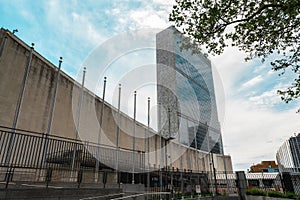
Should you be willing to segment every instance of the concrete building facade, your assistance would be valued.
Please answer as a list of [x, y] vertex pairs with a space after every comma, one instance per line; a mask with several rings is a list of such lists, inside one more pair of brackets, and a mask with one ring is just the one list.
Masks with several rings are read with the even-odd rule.
[[[49, 120], [51, 103], [54, 93], [55, 78], [57, 71], [57, 67], [37, 52], [33, 50], [29, 72], [26, 83], [18, 121], [16, 128], [46, 134]], [[31, 48], [17, 37], [7, 30], [1, 29], [0, 38], [0, 126], [7, 127], [12, 127], [16, 111], [16, 107], [18, 100], [26, 67], [30, 54]], [[165, 144], [166, 139], [161, 137], [155, 131], [151, 129], [149, 138], [150, 142], [150, 152], [146, 152], [145, 139], [142, 137], [136, 137], [136, 151], [145, 152], [150, 156], [150, 168], [157, 170], [159, 166], [172, 165], [173, 169], [210, 171], [211, 158], [204, 152], [195, 150], [188, 145], [183, 144], [177, 141], [170, 141], [170, 147], [172, 150], [174, 158], [166, 161], [160, 157], [167, 158], [167, 155], [159, 153], [159, 148], [161, 144]], [[75, 138], [76, 115], [71, 105], [77, 104], [79, 100], [75, 94], [79, 94], [81, 90], [81, 85], [64, 72], [62, 70], [59, 78], [51, 135], [71, 138]], [[99, 123], [99, 115], [96, 123], [89, 121], [86, 117], [91, 112], [95, 112], [100, 113], [102, 101], [99, 97], [88, 90], [84, 89], [83, 95], [80, 132], [82, 133], [78, 139], [88, 142], [93, 142], [98, 141]], [[102, 128], [101, 144], [112, 146], [116, 146], [116, 124], [115, 117], [117, 109], [105, 101]], [[125, 132], [131, 132], [133, 125], [133, 119], [121, 112], [120, 117], [122, 125], [119, 136], [119, 148], [132, 149], [132, 137]], [[215, 162], [215, 167], [217, 171], [224, 171], [225, 167], [228, 171], [232, 171], [231, 157], [218, 154], [214, 154]], [[148, 131], [146, 125], [136, 122], [136, 133], [142, 135]], [[180, 156], [176, 158], [176, 152], [180, 152]], [[115, 155], [109, 155], [113, 161]], [[201, 163], [201, 165], [196, 165], [196, 163]]]

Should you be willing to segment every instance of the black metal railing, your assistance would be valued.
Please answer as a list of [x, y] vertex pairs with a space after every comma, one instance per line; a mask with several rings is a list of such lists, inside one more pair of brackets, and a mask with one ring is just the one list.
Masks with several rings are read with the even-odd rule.
[[[75, 158], [77, 169], [79, 166], [86, 167], [95, 167], [97, 161], [96, 157], [100, 163], [100, 169], [112, 169], [115, 164], [115, 158], [116, 147], [104, 145], [61, 137], [57, 136], [50, 136], [40, 133], [24, 131], [25, 130], [12, 130], [6, 127], [0, 127], [0, 167], [11, 167], [34, 168], [46, 168], [50, 166], [53, 168], [66, 168], [71, 167], [73, 158]], [[132, 167], [132, 160], [135, 160], [136, 169], [140, 169], [144, 168], [145, 155], [144, 152], [129, 150], [131, 149], [118, 148], [119, 158], [119, 165], [120, 171], [126, 171]]]
[[[101, 187], [120, 187], [120, 184], [126, 184], [137, 183], [144, 184], [146, 190], [141, 192], [149, 193], [150, 198], [161, 198], [162, 194], [169, 197], [180, 198], [183, 196], [190, 197], [196, 197], [200, 195], [215, 195], [238, 194], [237, 179], [235, 172], [219, 172], [187, 171], [173, 168], [153, 169], [148, 172], [145, 163], [145, 152], [133, 151], [129, 149], [119, 148], [57, 136], [48, 136], [44, 134], [22, 130], [13, 130], [7, 127], [0, 127], [0, 188], [17, 187], [26, 187], [29, 185], [48, 187], [80, 187], [87, 184], [97, 184]], [[299, 173], [295, 173], [288, 176], [283, 177], [278, 173], [246, 173], [247, 188], [258, 188], [267, 191], [293, 191], [299, 194], [300, 177]], [[113, 170], [116, 164], [115, 156], [117, 151], [119, 155], [118, 171]], [[136, 175], [134, 177], [130, 172], [133, 165], [133, 160]], [[99, 162], [99, 168], [96, 170], [96, 162]], [[201, 193], [197, 192], [197, 188], [201, 188]], [[148, 185], [148, 175], [150, 180], [150, 185]], [[293, 185], [289, 188], [289, 183]]]

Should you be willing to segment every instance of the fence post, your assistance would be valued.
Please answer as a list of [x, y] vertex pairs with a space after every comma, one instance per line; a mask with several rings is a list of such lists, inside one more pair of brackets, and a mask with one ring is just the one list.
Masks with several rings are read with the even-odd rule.
[[83, 170], [81, 166], [78, 172], [77, 182], [78, 184], [78, 188], [80, 188], [80, 184], [82, 183], [83, 174]]
[[103, 188], [105, 188], [107, 181], [107, 173], [105, 170], [103, 173], [103, 179], [102, 180], [103, 184]]
[[294, 194], [294, 189], [292, 180], [291, 173], [289, 172], [282, 172], [282, 177], [284, 188], [284, 192], [293, 192]]
[[50, 181], [51, 183], [52, 173], [52, 168], [47, 168], [46, 177], [46, 187], [48, 188]]
[[14, 170], [14, 169], [15, 168], [12, 167], [8, 168], [6, 173], [5, 176], [6, 183], [5, 187], [7, 190], [9, 182], [11, 182], [13, 178]]
[[237, 171], [236, 174], [236, 181], [238, 192], [240, 199], [241, 200], [246, 200], [245, 190], [247, 189], [247, 182], [246, 178], [245, 173], [244, 171]]

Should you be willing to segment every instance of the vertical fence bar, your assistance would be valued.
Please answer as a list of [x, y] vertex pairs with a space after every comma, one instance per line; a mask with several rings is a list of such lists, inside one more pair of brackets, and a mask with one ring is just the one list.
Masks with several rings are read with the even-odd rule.
[[[13, 157], [12, 158], [12, 163], [18, 164], [18, 160], [20, 151], [20, 147], [19, 145], [15, 145], [14, 151], [12, 153]], [[20, 136], [19, 134], [15, 134], [15, 139], [14, 143], [18, 144], [19, 139], [20, 141]], [[24, 154], [23, 157], [25, 157]]]
[[36, 168], [35, 164], [34, 164], [36, 161], [38, 154], [37, 148], [38, 146], [38, 137], [36, 136], [34, 136], [33, 144], [33, 148], [32, 150], [33, 152], [31, 164], [32, 167]]
[[7, 139], [9, 136], [8, 132], [1, 132], [1, 137], [3, 134], [2, 140], [1, 149], [3, 149], [3, 154], [1, 160], [1, 164], [4, 163], [5, 163], [6, 156], [5, 152], [7, 152], [7, 148], [8, 144], [7, 140], [9, 139]]
[[[24, 139], [24, 146], [23, 151], [24, 149], [23, 153], [26, 154], [28, 147], [28, 142], [29, 138], [27, 137], [23, 137]], [[21, 166], [26, 166], [26, 156], [23, 156], [21, 163]]]

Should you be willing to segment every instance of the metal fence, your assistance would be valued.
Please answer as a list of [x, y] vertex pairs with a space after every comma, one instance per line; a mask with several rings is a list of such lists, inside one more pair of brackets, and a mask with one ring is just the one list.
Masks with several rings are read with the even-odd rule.
[[[145, 153], [122, 148], [117, 148], [112, 146], [100, 145], [95, 143], [87, 142], [56, 136], [50, 136], [40, 133], [30, 132], [23, 130], [15, 130], [5, 127], [0, 127], [0, 177], [7, 187], [10, 181], [46, 181], [46, 179], [56, 182], [81, 182], [83, 181], [93, 183], [98, 182], [102, 183], [114, 179], [116, 184], [121, 171], [129, 171], [133, 166], [134, 161], [135, 172], [140, 172], [144, 169]], [[118, 165], [119, 172], [113, 171], [116, 165]], [[99, 162], [99, 169], [96, 170], [96, 162]], [[116, 163], [116, 152], [119, 158], [118, 163]], [[106, 180], [103, 182], [103, 176]]]
[[[169, 168], [147, 170], [145, 164], [145, 152], [132, 151], [132, 150], [103, 145], [99, 145], [95, 143], [73, 140], [68, 138], [53, 136], [21, 130], [12, 130], [6, 127], [0, 127], [0, 188], [15, 187], [22, 187], [30, 185], [41, 187], [83, 187], [97, 184], [97, 187], [119, 187], [123, 184], [144, 184], [145, 190], [140, 192], [149, 194], [151, 198], [162, 198], [161, 195], [175, 198], [188, 197], [202, 195], [219, 195], [238, 194], [237, 175], [233, 172], [225, 172], [183, 171], [179, 169]], [[245, 173], [247, 188], [257, 188], [269, 191], [291, 191], [297, 193], [300, 191], [300, 174], [298, 173], [280, 175], [279, 173]], [[130, 172], [133, 166], [134, 162], [135, 175], [133, 176]], [[118, 163], [116, 163], [116, 153], [119, 155]], [[98, 162], [100, 168], [96, 169], [96, 162]], [[118, 165], [118, 171], [113, 170]]]
[[283, 172], [281, 178], [282, 176], [282, 182], [284, 186], [285, 191], [289, 191], [294, 193], [296, 194], [300, 194], [300, 172]]

